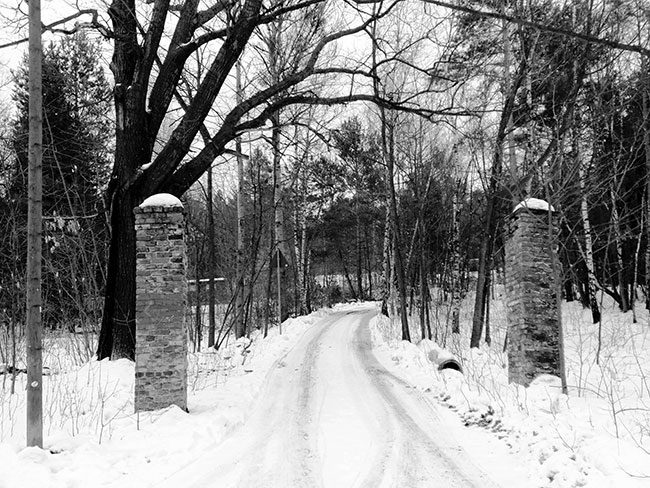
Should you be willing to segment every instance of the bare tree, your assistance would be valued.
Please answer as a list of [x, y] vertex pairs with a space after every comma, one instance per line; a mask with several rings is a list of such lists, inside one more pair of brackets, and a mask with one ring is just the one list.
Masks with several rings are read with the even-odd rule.
[[[214, 159], [225, 152], [228, 144], [245, 131], [261, 127], [279, 110], [293, 104], [330, 104], [356, 100], [377, 100], [373, 94], [355, 93], [322, 98], [314, 94], [306, 80], [312, 76], [328, 77], [336, 74], [368, 76], [368, 72], [361, 67], [319, 65], [319, 57], [332, 44], [344, 37], [363, 31], [374, 20], [369, 14], [355, 26], [323, 34], [306, 55], [294, 60], [296, 67], [272, 85], [253, 93], [226, 113], [204, 146], [190, 151], [203, 124], [217, 100], [227, 95], [226, 85], [231, 71], [255, 30], [292, 12], [309, 8], [322, 2], [318, 0], [298, 0], [263, 6], [262, 0], [248, 0], [242, 5], [225, 1], [217, 2], [201, 11], [196, 0], [188, 0], [172, 9], [169, 0], [155, 0], [149, 8], [149, 17], [139, 20], [136, 15], [142, 7], [133, 0], [114, 0], [109, 9], [114, 45], [112, 68], [115, 77], [116, 135], [115, 163], [107, 195], [111, 211], [111, 239], [103, 320], [98, 349], [98, 357], [133, 357], [135, 318], [135, 242], [132, 208], [152, 193], [165, 192], [180, 195], [207, 170]], [[168, 140], [160, 141], [160, 150], [153, 152], [164, 119], [170, 109], [189, 57], [199, 48], [213, 41], [217, 46], [216, 54]], [[171, 11], [177, 18], [168, 47], [161, 43]], [[152, 69], [157, 59], [163, 56], [159, 69]], [[413, 103], [410, 110], [422, 111]], [[377, 15], [385, 15], [390, 6]]]

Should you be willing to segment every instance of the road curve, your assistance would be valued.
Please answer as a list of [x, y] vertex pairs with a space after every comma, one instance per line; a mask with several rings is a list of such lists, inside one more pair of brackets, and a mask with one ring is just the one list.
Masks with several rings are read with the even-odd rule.
[[314, 325], [269, 374], [264, 388], [247, 422], [210, 453], [201, 462], [188, 467], [164, 482], [163, 486], [241, 488], [348, 487], [372, 488], [463, 487], [489, 488], [497, 486], [471, 462], [468, 456], [450, 436], [436, 413], [436, 407], [421, 393], [383, 368], [372, 353], [368, 321], [378, 312], [367, 308], [352, 312], [335, 312]]

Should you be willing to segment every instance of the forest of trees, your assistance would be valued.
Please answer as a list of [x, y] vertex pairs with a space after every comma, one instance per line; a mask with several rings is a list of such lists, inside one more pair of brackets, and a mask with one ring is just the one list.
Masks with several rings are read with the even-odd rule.
[[[504, 222], [514, 205], [529, 195], [549, 201], [557, 211], [563, 299], [580, 301], [598, 323], [603, 293], [612, 297], [622, 310], [634, 314], [639, 302], [650, 308], [650, 119], [648, 68], [650, 6], [639, 0], [611, 2], [534, 0], [449, 2], [429, 0], [339, 3], [320, 0], [182, 2], [113, 0], [105, 17], [81, 13], [75, 25], [44, 47], [44, 322], [49, 327], [87, 327], [99, 333], [98, 357], [133, 357], [135, 317], [135, 242], [133, 208], [153, 193], [168, 192], [183, 198], [188, 218], [188, 278], [210, 282], [189, 301], [210, 303], [208, 346], [219, 345], [230, 331], [238, 338], [290, 316], [344, 300], [380, 300], [383, 312], [402, 321], [402, 338], [411, 340], [408, 322], [417, 319], [420, 336], [439, 339], [462, 328], [472, 328], [472, 347], [489, 340], [490, 291], [503, 279]], [[0, 176], [0, 324], [5, 335], [23, 323], [26, 148], [26, 70], [22, 66], [14, 72], [13, 120], [3, 127]], [[474, 296], [472, 324], [460, 321], [461, 302]]]
[[[44, 128], [43, 135], [43, 209], [44, 221], [43, 298], [43, 324], [52, 329], [62, 327], [90, 331], [101, 318], [101, 296], [105, 281], [107, 227], [102, 193], [109, 175], [113, 132], [111, 126], [111, 87], [102, 67], [97, 62], [101, 47], [83, 32], [44, 46], [43, 81]], [[4, 336], [17, 327], [21, 331], [24, 324], [27, 207], [27, 154], [28, 118], [27, 61], [26, 56], [16, 71], [12, 101], [15, 106], [15, 117], [4, 124], [0, 161], [1, 169], [0, 228], [3, 238], [0, 247], [0, 304]]]

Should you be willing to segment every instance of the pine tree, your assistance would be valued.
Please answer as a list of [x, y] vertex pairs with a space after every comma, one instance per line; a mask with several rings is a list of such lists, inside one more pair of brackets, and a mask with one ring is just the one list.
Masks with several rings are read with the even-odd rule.
[[[43, 49], [43, 178], [44, 264], [43, 276], [44, 324], [56, 327], [69, 319], [88, 319], [89, 312], [95, 320], [102, 281], [100, 269], [104, 260], [105, 221], [101, 193], [106, 181], [109, 163], [107, 143], [111, 135], [105, 120], [110, 111], [110, 90], [98, 59], [99, 51], [96, 45], [81, 32], [56, 44], [52, 43]], [[11, 127], [9, 138], [15, 157], [5, 174], [6, 196], [14, 218], [11, 223], [13, 232], [24, 232], [27, 208], [27, 156], [28, 114], [27, 67], [26, 60], [16, 72], [13, 99], [17, 109], [17, 115]], [[26, 258], [24, 249], [17, 247], [13, 249], [3, 249], [2, 256], [9, 256], [19, 262], [18, 269], [22, 269]], [[3, 276], [1, 281], [14, 282], [17, 277]], [[2, 242], [4, 248], [24, 239]], [[10, 270], [14, 266], [5, 266], [2, 270]]]

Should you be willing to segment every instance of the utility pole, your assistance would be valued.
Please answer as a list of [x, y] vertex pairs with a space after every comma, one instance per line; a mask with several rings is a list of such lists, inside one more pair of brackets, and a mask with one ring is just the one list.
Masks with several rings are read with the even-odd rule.
[[42, 65], [41, 16], [40, 0], [30, 0], [28, 13], [29, 21], [29, 87], [28, 194], [26, 311], [26, 355], [27, 373], [26, 440], [27, 446], [43, 447], [42, 378], [41, 272], [42, 238]]

